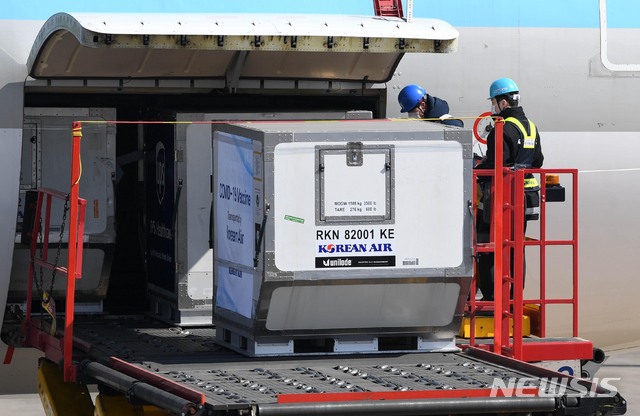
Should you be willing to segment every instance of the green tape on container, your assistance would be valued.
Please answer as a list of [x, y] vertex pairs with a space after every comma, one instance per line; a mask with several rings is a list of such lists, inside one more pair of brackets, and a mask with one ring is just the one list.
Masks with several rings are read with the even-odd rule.
[[304, 224], [304, 219], [293, 216], [287, 215], [285, 215], [284, 218], [286, 220], [302, 224]]

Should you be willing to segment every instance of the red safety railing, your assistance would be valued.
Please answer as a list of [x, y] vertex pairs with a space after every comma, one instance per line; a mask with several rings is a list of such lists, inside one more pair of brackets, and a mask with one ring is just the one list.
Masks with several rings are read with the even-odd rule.
[[[547, 309], [549, 305], [567, 304], [571, 306], [572, 336], [578, 338], [578, 169], [526, 169], [514, 170], [503, 166], [502, 157], [495, 157], [495, 170], [475, 170], [473, 174], [474, 182], [480, 177], [491, 177], [491, 213], [490, 236], [488, 243], [479, 243], [474, 239], [474, 253], [494, 253], [494, 301], [477, 301], [475, 297], [477, 285], [474, 278], [467, 307], [470, 322], [469, 345], [490, 349], [496, 353], [527, 361], [576, 358], [590, 358], [593, 351], [590, 341], [560, 339], [546, 340]], [[548, 239], [547, 228], [547, 179], [549, 175], [571, 176], [572, 191], [571, 198], [571, 237], [567, 239]], [[547, 249], [551, 246], [567, 246], [571, 248], [571, 297], [547, 297]], [[526, 173], [539, 177], [540, 191], [539, 239], [525, 238], [524, 229], [525, 205], [524, 180]], [[539, 246], [539, 298], [524, 299], [524, 267], [525, 247]], [[523, 339], [523, 320], [525, 304], [539, 306], [539, 340], [527, 344]], [[479, 314], [486, 315], [487, 310], [493, 312], [494, 326], [493, 344], [479, 343], [476, 337], [476, 319]], [[495, 122], [495, 155], [502, 155], [504, 119], [497, 118]], [[477, 210], [477, 191], [473, 188], [474, 214]], [[511, 288], [513, 284], [513, 299], [511, 299]], [[513, 263], [511, 254], [513, 249]]]
[[[30, 250], [31, 259], [29, 269], [26, 308], [26, 314], [23, 323], [23, 332], [25, 336], [25, 345], [37, 348], [43, 351], [46, 357], [54, 362], [63, 362], [64, 381], [75, 381], [76, 369], [72, 362], [75, 280], [81, 277], [86, 200], [78, 197], [81, 167], [80, 158], [81, 123], [74, 123], [72, 137], [71, 189], [68, 195], [62, 192], [45, 188], [38, 189], [38, 196]], [[51, 326], [47, 332], [43, 319], [34, 317], [32, 312], [34, 276], [36, 266], [66, 276], [66, 296], [64, 329], [51, 334]], [[51, 225], [51, 209], [54, 198], [64, 201], [68, 198], [68, 227], [67, 266], [58, 265], [58, 258], [52, 263], [49, 254], [49, 236]], [[38, 251], [38, 237], [42, 235], [41, 247]], [[44, 207], [44, 226], [42, 226], [42, 213]], [[55, 311], [51, 318], [55, 320]], [[55, 329], [55, 322], [50, 325]], [[43, 299], [44, 304], [49, 303]]]

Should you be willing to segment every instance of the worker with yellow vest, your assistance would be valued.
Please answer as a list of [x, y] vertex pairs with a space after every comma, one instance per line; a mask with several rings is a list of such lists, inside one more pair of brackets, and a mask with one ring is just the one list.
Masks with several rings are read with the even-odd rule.
[[[514, 169], [542, 167], [544, 158], [540, 143], [540, 138], [536, 125], [526, 117], [523, 109], [519, 104], [520, 96], [519, 89], [514, 81], [509, 78], [501, 78], [494, 81], [490, 87], [490, 97], [493, 115], [502, 117], [505, 121], [503, 128], [503, 165]], [[479, 206], [476, 225], [477, 237], [478, 242], [489, 242], [490, 223], [489, 190], [490, 178], [479, 178], [483, 192], [482, 204]], [[493, 300], [493, 268], [494, 258], [493, 253], [478, 253], [478, 270], [479, 284], [484, 300]], [[538, 192], [540, 188], [536, 178], [528, 173], [525, 178], [525, 197], [526, 201], [525, 230], [527, 225], [527, 221], [538, 219], [539, 196]], [[486, 156], [476, 165], [476, 169], [493, 169], [495, 161], [495, 128], [488, 134]]]

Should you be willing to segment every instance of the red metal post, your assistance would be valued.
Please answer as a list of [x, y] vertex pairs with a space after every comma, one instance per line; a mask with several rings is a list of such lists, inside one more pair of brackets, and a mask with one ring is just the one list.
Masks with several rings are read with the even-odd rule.
[[7, 346], [7, 347], [4, 360], [3, 359], [3, 364], [10, 364], [15, 351], [15, 347], [11, 346]]
[[79, 198], [78, 201], [79, 212], [79, 216], [77, 234], [78, 238], [77, 242], [76, 261], [75, 278], [81, 278], [82, 274], [83, 247], [83, 242], [84, 230], [86, 211], [86, 200]]
[[578, 337], [578, 244], [578, 179], [577, 170], [572, 175], [573, 179], [572, 183], [573, 187], [572, 192], [573, 199], [572, 203], [573, 215], [573, 231], [572, 235], [573, 241], [573, 320], [573, 336]]
[[66, 382], [75, 381], [75, 368], [72, 361], [73, 343], [73, 338], [75, 279], [76, 279], [78, 232], [78, 201], [80, 174], [80, 142], [82, 135], [82, 127], [80, 122], [74, 122], [72, 136], [72, 153], [71, 176], [71, 182], [69, 198], [69, 229], [68, 252], [68, 263], [66, 304], [64, 340], [64, 378]]
[[[466, 309], [469, 316], [469, 325], [470, 330], [469, 335], [469, 345], [474, 346], [476, 334], [475, 333], [476, 296], [477, 290], [477, 269], [476, 265], [477, 259], [477, 233], [475, 228], [472, 232], [472, 246], [474, 250], [473, 255], [474, 263], [472, 280], [469, 298], [469, 302]], [[478, 195], [477, 174], [474, 168], [472, 172], [472, 214], [474, 219], [477, 218], [477, 208], [478, 210], [477, 201]], [[476, 224], [475, 219], [472, 224]]]
[[517, 359], [522, 359], [523, 330], [522, 326], [523, 318], [523, 301], [524, 279], [524, 218], [525, 214], [524, 197], [524, 170], [515, 171], [515, 184], [512, 190], [514, 209], [513, 213], [514, 217], [513, 244], [514, 255], [513, 268], [513, 330], [513, 357]]
[[502, 255], [502, 267], [503, 275], [500, 281], [499, 286], [503, 306], [499, 316], [501, 323], [502, 332], [501, 337], [503, 341], [502, 348], [503, 348], [502, 355], [512, 355], [513, 353], [509, 340], [510, 338], [511, 316], [509, 308], [511, 304], [510, 289], [513, 282], [511, 258], [511, 253], [513, 249], [513, 217], [514, 204], [513, 200], [514, 180], [513, 171], [509, 168], [503, 168], [503, 193], [502, 197], [503, 229], [503, 233], [500, 240], [503, 248]]
[[498, 354], [502, 354], [502, 315], [504, 307], [502, 296], [503, 262], [503, 172], [503, 135], [504, 119], [498, 116], [495, 120], [495, 136], [494, 191], [492, 198], [493, 207], [491, 207], [494, 226], [494, 234], [495, 238], [494, 249], [494, 352]]
[[547, 245], [546, 230], [546, 174], [543, 174], [541, 188], [540, 227], [540, 284], [539, 282], [540, 290], [540, 337], [542, 338], [546, 337], [546, 324], [545, 326], [546, 318], [546, 249]]

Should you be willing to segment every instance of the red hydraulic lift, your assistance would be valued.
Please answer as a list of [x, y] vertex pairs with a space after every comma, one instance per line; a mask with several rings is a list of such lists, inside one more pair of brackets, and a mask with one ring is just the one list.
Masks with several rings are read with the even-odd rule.
[[[494, 170], [474, 171], [474, 179], [479, 176], [492, 177], [492, 205], [490, 243], [475, 243], [475, 252], [493, 252], [495, 261], [494, 268], [494, 301], [477, 301], [475, 297], [476, 285], [474, 280], [467, 308], [470, 324], [469, 345], [491, 350], [496, 353], [529, 362], [552, 360], [591, 359], [593, 354], [593, 342], [578, 338], [578, 235], [577, 212], [578, 198], [577, 169], [528, 169], [514, 170], [503, 166], [502, 157], [496, 157]], [[547, 177], [560, 174], [572, 177], [572, 229], [570, 238], [561, 240], [548, 239], [546, 232]], [[571, 250], [571, 282], [572, 290], [570, 298], [547, 298], [546, 271], [546, 249], [552, 246], [568, 246]], [[540, 176], [540, 235], [538, 239], [524, 238], [524, 175], [528, 173]], [[547, 338], [546, 330], [547, 306], [563, 304], [571, 306], [572, 338]], [[540, 252], [539, 259], [540, 279], [539, 296], [534, 299], [524, 299], [524, 250], [525, 246], [537, 246]], [[539, 309], [540, 328], [534, 343], [523, 338], [523, 324], [524, 308], [528, 305]], [[494, 335], [491, 343], [482, 342], [476, 338], [476, 323], [479, 313], [493, 311]], [[503, 118], [495, 118], [495, 142], [496, 154], [502, 154], [503, 143], [502, 137], [504, 122]], [[514, 251], [512, 268], [510, 251]], [[510, 294], [512, 284], [514, 288], [512, 300]], [[474, 187], [474, 204], [476, 198]]]

